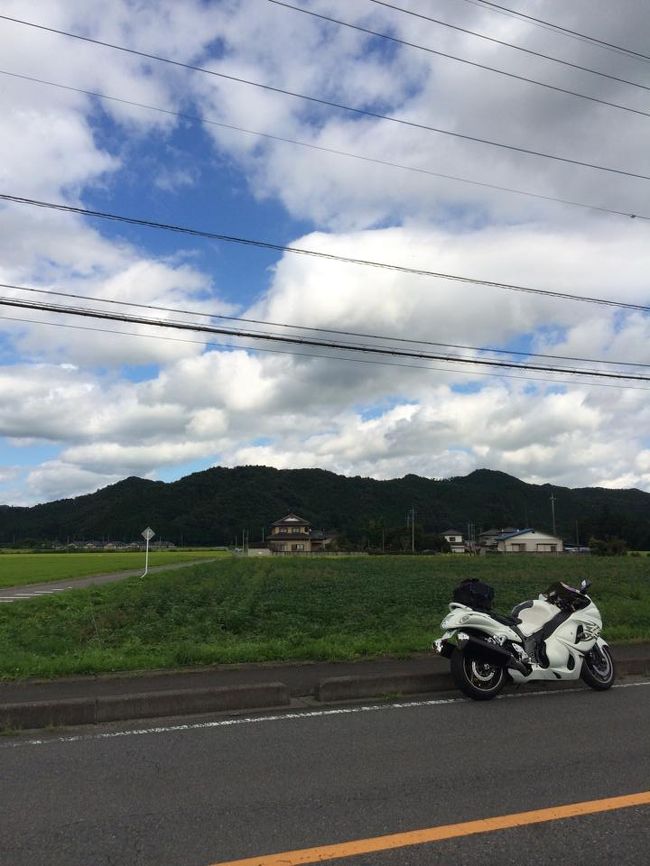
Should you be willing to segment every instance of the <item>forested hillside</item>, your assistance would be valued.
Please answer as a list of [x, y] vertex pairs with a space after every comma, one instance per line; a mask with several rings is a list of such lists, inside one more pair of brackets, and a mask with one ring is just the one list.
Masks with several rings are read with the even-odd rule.
[[554, 498], [557, 531], [566, 541], [586, 543], [590, 537], [620, 536], [637, 549], [650, 549], [650, 494], [638, 490], [572, 489], [548, 485], [530, 485], [504, 473], [481, 469], [467, 476], [437, 481], [413, 475], [385, 481], [359, 477], [346, 477], [318, 469], [278, 470], [266, 467], [248, 466], [231, 469], [215, 468], [196, 473], [172, 483], [157, 482], [131, 477], [89, 495], [24, 508], [0, 506], [0, 544], [15, 544], [33, 541], [138, 540], [145, 525], [154, 527], [158, 539], [186, 545], [232, 544], [248, 529], [250, 541], [259, 541], [272, 522], [293, 511], [310, 521], [315, 529], [336, 530], [342, 539], [360, 546], [379, 546], [383, 532], [390, 545], [400, 547], [406, 530], [407, 512], [414, 507], [418, 546], [427, 547], [431, 537], [450, 528], [465, 532], [472, 523], [476, 533], [494, 527], [531, 527], [548, 531], [552, 529], [551, 494]]

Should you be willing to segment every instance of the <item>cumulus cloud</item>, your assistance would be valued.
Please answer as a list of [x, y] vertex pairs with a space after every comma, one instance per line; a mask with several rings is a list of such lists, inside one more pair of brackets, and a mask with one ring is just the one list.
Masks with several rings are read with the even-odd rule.
[[[0, 499], [23, 504], [87, 492], [131, 473], [151, 477], [184, 465], [260, 463], [283, 467], [312, 466], [382, 478], [414, 473], [444, 478], [487, 465], [535, 482], [650, 488], [647, 383], [620, 389], [563, 374], [488, 370], [454, 364], [452, 356], [493, 357], [480, 347], [562, 356], [532, 363], [608, 369], [606, 362], [636, 364], [627, 370], [643, 377], [650, 343], [646, 313], [285, 254], [266, 272], [240, 259], [234, 268], [223, 245], [206, 256], [193, 244], [120, 232], [68, 215], [0, 203], [0, 281], [88, 296], [85, 307], [195, 322], [239, 312], [252, 319], [383, 336], [381, 341], [340, 333], [337, 339], [407, 348], [440, 354], [439, 360], [354, 355], [315, 347], [226, 338], [205, 346], [202, 335], [173, 335], [148, 326], [79, 321], [44, 312], [3, 310], [3, 314], [31, 321], [0, 321], [0, 431], [6, 446], [0, 471]], [[202, 130], [175, 117], [14, 79], [3, 80], [6, 107], [0, 144], [0, 187], [12, 193], [78, 204], [94, 194], [105, 201], [137, 206], [162, 220], [195, 223], [194, 201], [227, 232], [240, 219], [241, 234], [271, 236], [303, 249], [640, 305], [647, 304], [650, 249], [646, 222], [580, 210], [425, 173], [434, 172], [643, 214], [646, 182], [487, 147], [183, 70], [6, 23], [3, 63], [11, 70], [257, 131], [246, 134], [205, 123]], [[281, 88], [428, 125], [650, 174], [644, 118], [492, 75], [411, 48], [390, 46], [360, 33], [268, 4], [230, 3], [115, 1], [96, 16], [83, 1], [56, 1], [38, 10], [40, 22]], [[369, 4], [314, 0], [304, 7], [451, 53], [641, 108], [643, 99], [631, 89]], [[629, 58], [551, 34], [524, 21], [464, 3], [443, 9], [446, 20], [633, 80], [641, 75]], [[561, 11], [563, 23], [633, 47], [648, 25], [647, 10], [637, 7], [623, 17], [610, 4], [580, 1]], [[219, 182], [266, 207], [281, 205], [284, 222], [249, 224], [236, 203], [222, 213]], [[58, 454], [31, 467], [23, 484], [20, 452], [44, 442]], [[372, 158], [378, 164], [277, 141], [260, 133]], [[21, 17], [18, 0], [2, 0], [2, 12]], [[5, 288], [7, 298], [38, 297]], [[421, 172], [406, 172], [385, 163], [406, 164]]]

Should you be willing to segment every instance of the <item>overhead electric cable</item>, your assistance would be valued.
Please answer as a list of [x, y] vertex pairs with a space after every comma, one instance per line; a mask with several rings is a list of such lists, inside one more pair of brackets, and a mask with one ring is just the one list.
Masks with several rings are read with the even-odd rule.
[[335, 350], [339, 349], [367, 354], [393, 357], [443, 361], [482, 367], [529, 370], [539, 372], [553, 372], [568, 373], [575, 376], [585, 376], [608, 379], [650, 382], [650, 376], [619, 372], [611, 372], [510, 362], [496, 359], [449, 357], [445, 355], [387, 347], [345, 344], [320, 339], [255, 332], [195, 323], [146, 318], [142, 316], [128, 316], [104, 310], [39, 303], [9, 298], [0, 298], [0, 306], [6, 306], [74, 316], [194, 332], [233, 336], [242, 339], [260, 340], [293, 345], [302, 345]]
[[435, 341], [401, 337], [331, 328], [302, 325], [237, 316], [134, 302], [61, 291], [4, 283], [0, 283], [0, 288], [50, 296], [107, 304], [114, 306], [130, 307], [152, 311], [195, 316], [203, 318], [246, 323], [292, 330], [308, 331], [314, 333], [356, 337], [361, 339], [390, 341], [403, 344], [433, 346], [439, 348], [456, 349], [513, 356], [541, 358], [616, 366], [628, 366], [642, 368], [650, 368], [650, 363], [618, 361], [571, 356], [480, 346], [471, 346], [464, 344], [448, 344]]
[[0, 69], [0, 74], [33, 83], [82, 94], [87, 96], [164, 114], [195, 122], [238, 132], [321, 152], [418, 174], [452, 181], [569, 206], [582, 208], [612, 215], [649, 221], [650, 215], [635, 213], [543, 194], [433, 171], [420, 167], [406, 165], [364, 155], [241, 127], [200, 116], [149, 105], [95, 91], [87, 90], [35, 77]]
[[488, 7], [501, 12], [531, 21], [538, 25], [558, 31], [566, 35], [586, 41], [617, 52], [625, 54], [644, 61], [650, 61], [650, 56], [624, 46], [617, 45], [587, 34], [568, 28], [562, 26], [556, 23], [537, 18], [526, 13], [485, 0], [466, 0], [482, 7]]
[[483, 279], [416, 268], [380, 261], [350, 257], [299, 247], [285, 245], [254, 239], [228, 235], [197, 229], [72, 206], [0, 193], [0, 200], [42, 208], [144, 227], [174, 232], [186, 235], [282, 252], [319, 258], [326, 260], [376, 268], [408, 274], [537, 295], [552, 298], [590, 303], [642, 312], [650, 312], [650, 306], [617, 301], [612, 299], [584, 296]]
[[405, 40], [358, 25], [325, 15], [306, 8], [302, 8], [280, 0], [267, 0], [269, 3], [319, 19], [404, 46], [426, 52], [446, 59], [451, 60], [513, 79], [564, 94], [650, 118], [650, 112], [595, 97], [525, 76], [507, 71], [485, 64]]
[[650, 180], [650, 176], [618, 168], [588, 162], [480, 137], [412, 121], [402, 118], [352, 106], [270, 85], [179, 61], [62, 30], [0, 14], [0, 19], [94, 44], [186, 69], [210, 75], [221, 79], [246, 85], [332, 108], [420, 130], [486, 145], [528, 155], [642, 180]]
[[372, 3], [419, 19], [428, 21], [450, 29], [524, 53], [550, 61], [607, 79], [647, 91], [650, 91], [650, 86], [588, 67], [507, 41], [444, 21], [440, 19], [381, 0], [368, 0]]
[[[456, 368], [441, 367], [437, 365], [421, 365], [344, 356], [338, 355], [291, 351], [287, 349], [273, 349], [266, 347], [253, 346], [245, 349], [256, 353], [275, 354], [301, 358], [320, 359], [359, 364], [402, 368], [433, 372], [462, 373], [463, 376], [475, 376], [558, 384], [576, 385], [576, 381], [545, 377], [521, 376], [500, 372], [495, 374], [483, 369], [479, 372], [464, 369], [460, 371]], [[28, 318], [7, 316], [0, 314], [0, 320], [13, 321], [26, 324], [33, 324], [121, 336], [159, 340], [206, 346], [214, 346], [222, 349], [241, 350], [243, 346], [208, 340], [192, 340], [187, 338], [171, 337], [162, 335], [93, 327]], [[650, 388], [630, 384], [620, 385], [614, 383], [597, 381], [585, 383], [591, 387], [638, 391], [650, 391]]]

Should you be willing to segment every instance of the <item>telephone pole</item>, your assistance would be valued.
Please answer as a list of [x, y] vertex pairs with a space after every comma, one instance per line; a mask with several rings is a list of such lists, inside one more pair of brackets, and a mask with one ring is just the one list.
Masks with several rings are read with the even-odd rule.
[[552, 514], [552, 534], [556, 537], [556, 532], [555, 509], [555, 498], [553, 492], [550, 497]]
[[411, 532], [411, 552], [414, 553], [415, 549], [414, 537], [415, 517], [415, 510], [412, 506], [407, 513], [407, 529], [410, 524]]

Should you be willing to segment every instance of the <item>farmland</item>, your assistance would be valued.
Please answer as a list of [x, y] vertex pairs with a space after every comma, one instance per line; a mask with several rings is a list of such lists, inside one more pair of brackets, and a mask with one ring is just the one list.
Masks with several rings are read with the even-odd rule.
[[[66, 553], [0, 553], [0, 588], [78, 578], [98, 574], [125, 571], [144, 567], [144, 552], [128, 552]], [[199, 560], [206, 557], [213, 558], [224, 554], [213, 550], [190, 550], [152, 551], [149, 557], [149, 567]]]
[[0, 677], [49, 676], [222, 663], [309, 659], [342, 659], [385, 654], [403, 655], [426, 650], [446, 609], [453, 587], [464, 577], [479, 577], [496, 587], [496, 609], [506, 611], [517, 602], [535, 596], [551, 582], [560, 578], [575, 585], [583, 576], [593, 581], [592, 593], [603, 614], [606, 638], [618, 642], [650, 640], [650, 559], [643, 557], [600, 558], [596, 557], [379, 557], [251, 559], [229, 557], [175, 572], [160, 573], [143, 580], [131, 578], [119, 583], [0, 607]]

